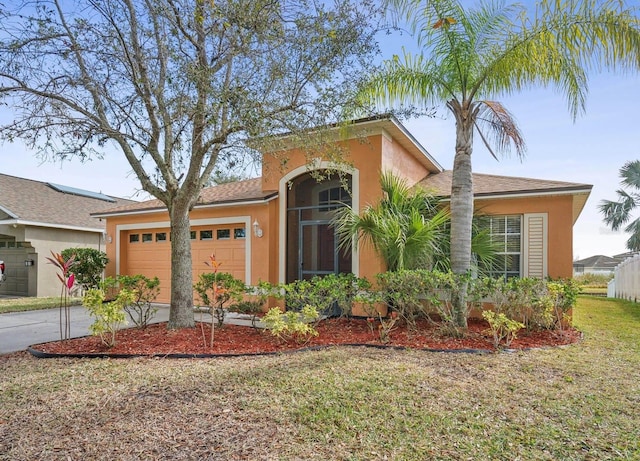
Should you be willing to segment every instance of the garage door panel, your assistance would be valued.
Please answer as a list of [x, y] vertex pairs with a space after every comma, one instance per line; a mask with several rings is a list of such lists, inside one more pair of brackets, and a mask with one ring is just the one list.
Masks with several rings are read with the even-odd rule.
[[[156, 241], [156, 233], [163, 233], [169, 234], [169, 229], [143, 229], [123, 232], [122, 239], [124, 243], [123, 249], [126, 253], [126, 267], [121, 268], [121, 272], [128, 275], [141, 274], [151, 278], [157, 276], [160, 280], [160, 287], [161, 293], [157, 300], [159, 302], [170, 302], [170, 257], [171, 259], [170, 245], [168, 241]], [[216, 260], [221, 263], [219, 271], [230, 273], [235, 277], [246, 282], [245, 277], [245, 238], [235, 238], [234, 228], [244, 228], [243, 223], [219, 226], [200, 226], [191, 228], [199, 239], [202, 231], [212, 231], [213, 239], [202, 240], [196, 239], [191, 240], [192, 258], [192, 275], [194, 283], [198, 280], [199, 274], [211, 272], [212, 268], [206, 265], [210, 260], [210, 255], [215, 254]], [[230, 229], [231, 239], [216, 239], [218, 229]], [[154, 240], [147, 242], [142, 242], [142, 234], [152, 234]], [[129, 234], [138, 234], [137, 241], [130, 242]], [[196, 303], [200, 300], [194, 295]]]

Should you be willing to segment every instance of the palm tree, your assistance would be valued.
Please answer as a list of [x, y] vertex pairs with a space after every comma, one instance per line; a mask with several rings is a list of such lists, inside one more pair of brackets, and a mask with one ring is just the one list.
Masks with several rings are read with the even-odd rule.
[[[369, 243], [381, 257], [390, 271], [397, 271], [405, 269], [435, 269], [443, 271], [450, 270], [449, 234], [450, 228], [450, 218], [449, 211], [441, 206], [440, 198], [419, 187], [409, 188], [404, 180], [388, 172], [381, 174], [380, 180], [383, 198], [377, 205], [366, 207], [360, 215], [349, 207], [342, 207], [336, 211], [332, 223], [335, 228], [341, 250], [346, 250], [361, 243]], [[480, 272], [493, 263], [497, 250], [486, 230], [474, 225], [472, 240], [472, 251], [478, 263], [476, 269]]]
[[[589, 70], [604, 68], [638, 69], [640, 65], [640, 32], [634, 11], [626, 8], [621, 1], [586, 0], [562, 2], [555, 0], [543, 0], [537, 5], [534, 17], [529, 18], [524, 7], [496, 2], [482, 2], [478, 8], [466, 9], [457, 0], [387, 0], [395, 9], [397, 22], [407, 21], [423, 52], [415, 56], [405, 51], [402, 57], [395, 56], [362, 88], [362, 97], [380, 104], [391, 105], [415, 104], [434, 105], [444, 104], [456, 122], [456, 139], [450, 207], [451, 213], [451, 266], [454, 273], [463, 274], [470, 270], [473, 205], [473, 191], [471, 158], [474, 133], [478, 133], [480, 139], [495, 158], [514, 149], [518, 156], [524, 156], [525, 144], [514, 118], [496, 98], [539, 85], [554, 87], [564, 94], [573, 117], [584, 111]], [[461, 283], [454, 299], [458, 326], [466, 327], [464, 308], [467, 284]]]
[[[624, 164], [620, 171], [622, 189], [617, 190], [618, 201], [602, 200], [599, 206], [599, 210], [604, 216], [605, 223], [610, 226], [612, 230], [617, 231], [631, 219], [631, 212], [636, 209], [640, 208], [640, 160], [634, 160]], [[640, 251], [640, 218], [637, 218], [624, 228], [625, 232], [632, 234], [626, 242], [627, 249], [634, 251]], [[629, 193], [623, 189], [626, 187], [633, 190]]]
[[383, 199], [375, 206], [367, 206], [360, 215], [349, 207], [343, 207], [337, 210], [332, 222], [337, 234], [340, 249], [345, 250], [353, 245], [357, 247], [361, 242], [370, 244], [382, 258], [390, 271], [428, 267], [433, 267], [434, 261], [442, 259], [440, 253], [443, 248], [442, 242], [446, 234], [446, 225], [449, 221], [449, 211], [439, 206], [439, 199], [420, 188], [411, 191], [405, 181], [389, 172], [381, 174], [380, 182], [383, 193]]

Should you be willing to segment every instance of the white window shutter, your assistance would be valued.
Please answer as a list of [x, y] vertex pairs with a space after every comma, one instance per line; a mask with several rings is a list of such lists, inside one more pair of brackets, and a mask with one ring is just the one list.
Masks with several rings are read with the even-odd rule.
[[547, 213], [533, 213], [524, 215], [523, 254], [523, 276], [528, 277], [545, 278], [548, 274], [547, 263], [548, 229], [548, 217]]

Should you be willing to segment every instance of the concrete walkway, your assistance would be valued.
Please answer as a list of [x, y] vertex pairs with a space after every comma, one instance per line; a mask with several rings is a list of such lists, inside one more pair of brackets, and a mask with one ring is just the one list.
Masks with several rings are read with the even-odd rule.
[[[24, 350], [31, 345], [60, 339], [60, 314], [58, 308], [40, 310], [0, 314], [0, 354]], [[71, 306], [70, 323], [71, 337], [79, 337], [89, 335], [89, 327], [94, 321], [83, 306]], [[167, 321], [169, 317], [169, 306], [157, 306], [158, 310], [151, 323]], [[128, 326], [133, 323], [128, 318]]]

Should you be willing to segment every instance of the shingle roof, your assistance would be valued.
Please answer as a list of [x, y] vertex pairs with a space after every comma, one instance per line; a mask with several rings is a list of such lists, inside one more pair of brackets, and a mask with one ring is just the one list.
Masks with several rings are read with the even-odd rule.
[[[196, 207], [210, 205], [260, 200], [264, 200], [277, 194], [277, 191], [262, 191], [262, 178], [251, 179], [219, 185], [203, 189], [199, 197]], [[160, 210], [165, 210], [166, 206], [159, 200], [156, 199], [117, 207], [112, 207], [94, 214], [94, 216], [102, 216], [115, 215], [124, 213]]]
[[[503, 176], [473, 173], [473, 190], [475, 198], [490, 195], [530, 194], [556, 192], [589, 192], [593, 186], [586, 184], [528, 178]], [[446, 170], [440, 173], [431, 174], [418, 183], [421, 187], [432, 190], [438, 195], [445, 197], [450, 196], [451, 190], [452, 174], [452, 170]]]
[[610, 257], [603, 255], [596, 255], [581, 260], [577, 260], [573, 262], [573, 266], [579, 266], [592, 268], [611, 269], [615, 268], [621, 261], [615, 258]]
[[106, 227], [99, 219], [91, 217], [89, 214], [122, 204], [136, 203], [130, 200], [112, 197], [113, 202], [74, 194], [61, 192], [43, 182], [0, 174], [0, 216], [7, 214], [9, 219], [28, 224], [43, 224], [51, 226], [72, 227], [91, 229], [100, 229]]

